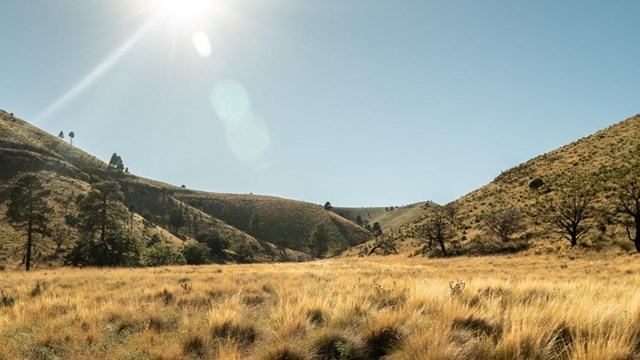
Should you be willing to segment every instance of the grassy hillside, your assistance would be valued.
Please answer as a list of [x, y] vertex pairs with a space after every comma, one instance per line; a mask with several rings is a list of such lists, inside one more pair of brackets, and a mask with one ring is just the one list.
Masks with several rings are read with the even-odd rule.
[[0, 272], [0, 359], [245, 359], [266, 360], [289, 359], [327, 360], [414, 359], [640, 359], [640, 300], [638, 256], [586, 256], [571, 257], [554, 255], [514, 257], [501, 256], [442, 259], [407, 258], [403, 256], [326, 260], [301, 264], [269, 264], [167, 267], [151, 269], [51, 269], [29, 273], [10, 271]]
[[376, 221], [380, 224], [384, 233], [391, 232], [407, 224], [417, 221], [427, 214], [432, 208], [435, 203], [429, 202], [422, 202], [403, 206], [377, 207], [334, 207], [333, 211], [355, 223], [358, 216], [366, 223], [373, 225]]
[[[568, 247], [569, 243], [558, 235], [549, 232], [544, 217], [543, 207], [550, 200], [557, 199], [570, 185], [578, 183], [581, 187], [590, 188], [596, 192], [596, 204], [602, 211], [598, 219], [599, 225], [582, 239], [580, 246], [598, 249], [610, 247], [617, 249], [630, 250], [634, 247], [610, 213], [614, 203], [612, 189], [621, 170], [627, 170], [634, 164], [640, 163], [640, 114], [591, 135], [502, 172], [494, 181], [456, 200], [453, 204], [458, 207], [462, 228], [455, 237], [459, 241], [460, 251], [468, 253], [485, 253], [494, 251], [513, 250], [510, 246], [533, 247], [536, 252], [554, 251]], [[496, 238], [488, 233], [483, 220], [488, 213], [514, 205], [523, 213], [525, 223], [524, 230], [515, 235], [515, 240], [527, 243], [504, 247], [496, 243]], [[406, 251], [414, 251], [422, 246], [420, 230], [424, 224], [424, 220], [420, 220], [403, 227], [396, 232], [395, 237], [408, 240], [413, 246]], [[531, 187], [533, 180], [543, 184], [539, 188]]]
[[[39, 173], [54, 191], [50, 201], [56, 211], [54, 215], [55, 222], [69, 239], [58, 259], [77, 238], [78, 232], [65, 221], [65, 216], [76, 211], [75, 200], [79, 194], [86, 192], [92, 183], [104, 180], [118, 180], [126, 198], [126, 205], [132, 207], [134, 215], [129, 225], [133, 234], [145, 242], [155, 235], [159, 235], [167, 242], [180, 246], [203, 234], [213, 232], [231, 242], [227, 253], [229, 260], [272, 261], [292, 260], [297, 261], [310, 259], [308, 244], [309, 235], [315, 225], [324, 223], [328, 230], [330, 245], [327, 256], [367, 240], [370, 234], [354, 224], [313, 204], [270, 197], [207, 193], [189, 190], [108, 168], [107, 164], [62, 140], [0, 110], [0, 201], [0, 260], [14, 264], [21, 258], [17, 248], [22, 242], [22, 235], [16, 233], [8, 224], [5, 215], [9, 192], [18, 176], [25, 173]], [[186, 221], [180, 226], [174, 229], [169, 220], [170, 213], [178, 210]], [[41, 259], [51, 259], [51, 241], [42, 241], [46, 246], [41, 249]]]
[[231, 225], [248, 233], [258, 239], [271, 242], [277, 245], [302, 251], [306, 250], [308, 240], [314, 227], [319, 224], [324, 224], [327, 230], [330, 242], [330, 253], [335, 253], [366, 241], [372, 236], [369, 232], [319, 205], [298, 201], [289, 200], [268, 196], [208, 193], [184, 190], [176, 190], [174, 196], [190, 205], [226, 222]]

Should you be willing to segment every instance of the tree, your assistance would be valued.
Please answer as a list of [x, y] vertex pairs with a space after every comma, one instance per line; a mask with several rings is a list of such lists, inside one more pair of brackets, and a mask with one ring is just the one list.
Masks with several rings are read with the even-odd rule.
[[550, 230], [561, 235], [569, 240], [572, 246], [576, 246], [579, 239], [586, 234], [594, 226], [597, 212], [593, 205], [594, 197], [593, 193], [587, 189], [580, 188], [576, 186], [571, 186], [570, 190], [561, 193], [557, 200], [547, 200], [548, 203], [546, 211]]
[[374, 222], [372, 229], [372, 231], [374, 234], [374, 235], [378, 236], [382, 235], [383, 232], [381, 227], [379, 223], [380, 222]]
[[26, 271], [31, 270], [31, 264], [32, 250], [34, 246], [34, 234], [39, 234], [46, 237], [49, 233], [48, 225], [49, 223], [49, 216], [53, 209], [48, 205], [45, 199], [50, 194], [49, 190], [45, 188], [40, 178], [34, 175], [24, 175], [18, 179], [10, 194], [8, 208], [6, 215], [11, 226], [18, 230], [26, 231], [27, 238], [25, 248], [26, 253], [25, 258]]
[[205, 244], [200, 243], [196, 242], [186, 243], [183, 250], [183, 254], [187, 264], [191, 264], [195, 265], [206, 264], [208, 261], [208, 256], [210, 252], [209, 247]]
[[60, 140], [64, 139], [64, 132], [62, 131], [60, 131], [58, 135], [58, 138], [62, 139]]
[[327, 232], [326, 227], [323, 223], [318, 223], [313, 229], [310, 236], [310, 247], [312, 252], [315, 257], [321, 257], [328, 249], [328, 243], [329, 237]]
[[457, 224], [457, 209], [452, 205], [448, 205], [446, 206], [435, 206], [433, 210], [427, 215], [426, 221], [421, 230], [424, 237], [429, 241], [428, 245], [431, 250], [434, 241], [438, 243], [444, 256], [448, 255], [446, 248], [445, 243], [455, 236]]
[[229, 241], [216, 231], [211, 233], [203, 234], [197, 238], [198, 242], [206, 244], [210, 248], [210, 252], [211, 256], [219, 259], [224, 257], [225, 253], [224, 252], [225, 249], [229, 248]]
[[518, 208], [512, 206], [492, 213], [484, 217], [484, 222], [489, 231], [499, 237], [504, 242], [508, 242], [511, 235], [523, 230], [523, 218], [521, 213]]
[[619, 182], [616, 193], [618, 202], [616, 212], [628, 219], [621, 223], [625, 228], [628, 237], [635, 245], [636, 250], [640, 253], [640, 166], [636, 166], [625, 176]]
[[122, 231], [123, 225], [129, 216], [129, 212], [123, 202], [124, 196], [117, 181], [104, 181], [99, 183], [93, 184], [89, 193], [79, 199], [79, 225], [82, 235], [81, 240], [77, 242], [68, 259], [73, 265], [131, 265], [140, 252], [138, 242]]
[[162, 242], [159, 242], [146, 248], [143, 257], [143, 264], [150, 266], [183, 265], [186, 264], [186, 260], [183, 254], [170, 245]]
[[362, 219], [360, 215], [357, 216], [355, 221], [357, 225], [362, 226], [364, 225], [362, 224], [364, 224]]
[[119, 171], [123, 171], [124, 169], [122, 158], [114, 152], [112, 156], [108, 165], [108, 168], [113, 168], [118, 170]]
[[73, 140], [75, 136], [75, 133], [72, 131], [71, 130], [68, 134], [68, 135], [70, 139], [70, 145], [73, 145]]
[[169, 216], [169, 221], [170, 225], [174, 230], [175, 231], [177, 230], [185, 224], [185, 218], [180, 210], [176, 208], [174, 208], [170, 211]]
[[327, 210], [332, 210], [333, 208], [333, 207], [329, 201], [327, 201], [324, 206], [324, 209]]

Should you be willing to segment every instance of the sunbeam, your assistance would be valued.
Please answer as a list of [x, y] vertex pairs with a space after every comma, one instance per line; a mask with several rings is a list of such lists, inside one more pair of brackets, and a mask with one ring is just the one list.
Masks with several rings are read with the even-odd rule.
[[127, 54], [142, 37], [154, 24], [159, 19], [157, 16], [149, 19], [130, 37], [110, 55], [77, 83], [56, 100], [35, 116], [35, 123], [41, 123], [57, 111], [82, 93], [103, 76]]

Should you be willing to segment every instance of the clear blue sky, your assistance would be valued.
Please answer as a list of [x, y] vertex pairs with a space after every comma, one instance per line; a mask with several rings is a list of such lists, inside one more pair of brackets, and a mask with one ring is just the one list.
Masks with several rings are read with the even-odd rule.
[[621, 1], [333, 0], [186, 0], [174, 3], [169, 0], [3, 0], [0, 5], [0, 107], [52, 133], [75, 131], [77, 146], [107, 161], [117, 151], [132, 173], [192, 188], [218, 192], [257, 193], [345, 206], [389, 206], [428, 200], [446, 203], [489, 182], [503, 170], [640, 112], [640, 0]]

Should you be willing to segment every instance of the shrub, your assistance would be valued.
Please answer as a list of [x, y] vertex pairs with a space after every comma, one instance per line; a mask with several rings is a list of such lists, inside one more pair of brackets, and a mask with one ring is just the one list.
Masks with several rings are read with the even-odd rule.
[[8, 294], [2, 293], [0, 293], [0, 307], [13, 307], [15, 303], [15, 298], [12, 296]]
[[210, 233], [204, 234], [198, 237], [198, 242], [206, 244], [210, 249], [210, 253], [212, 257], [219, 258], [224, 258], [224, 250], [229, 247], [229, 240], [217, 232]]
[[208, 261], [208, 256], [210, 252], [210, 248], [204, 243], [186, 243], [183, 250], [183, 254], [187, 264], [194, 265], [206, 264]]
[[540, 178], [536, 178], [529, 183], [529, 188], [532, 190], [537, 190], [544, 185], [544, 181]]
[[182, 265], [186, 264], [186, 261], [184, 255], [170, 245], [163, 243], [158, 243], [144, 250], [143, 260], [143, 264], [150, 266], [178, 265]]
[[318, 359], [325, 360], [349, 360], [358, 358], [355, 344], [343, 336], [338, 334], [323, 334], [314, 343], [315, 353]]

